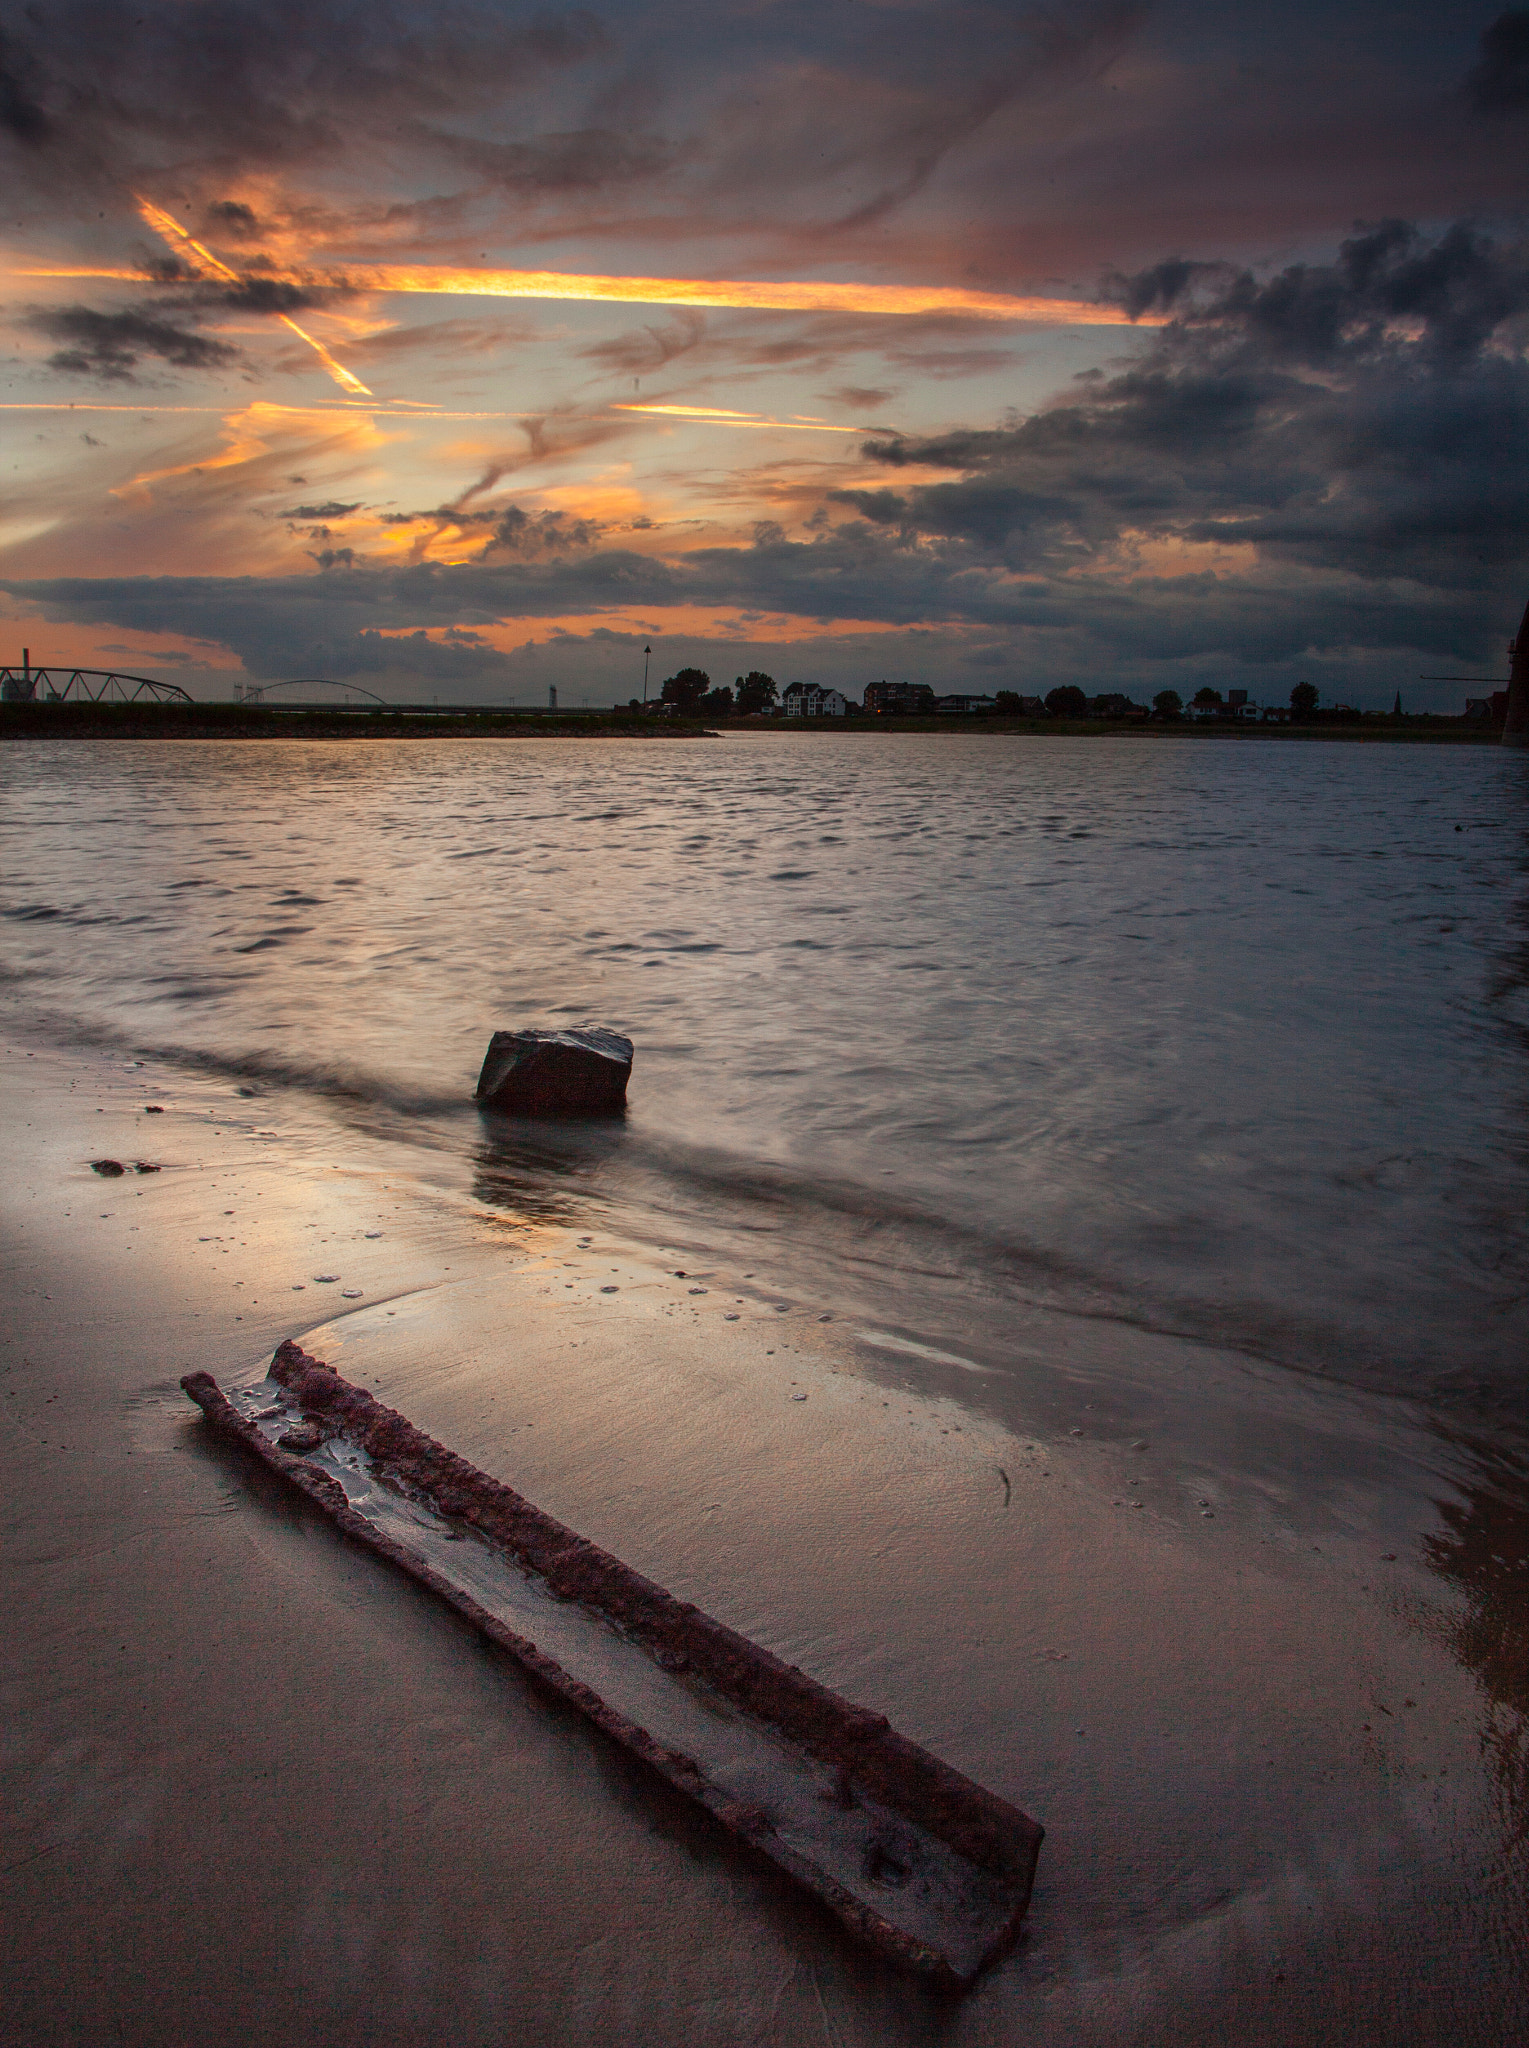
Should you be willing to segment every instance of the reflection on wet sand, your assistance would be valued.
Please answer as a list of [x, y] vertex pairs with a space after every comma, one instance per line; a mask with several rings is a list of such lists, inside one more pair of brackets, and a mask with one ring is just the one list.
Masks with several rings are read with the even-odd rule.
[[1529, 1458], [1519, 1448], [1444, 1433], [1471, 1460], [1474, 1476], [1451, 1498], [1436, 1502], [1443, 1529], [1425, 1538], [1424, 1551], [1430, 1566], [1464, 1595], [1464, 1609], [1447, 1624], [1447, 1639], [1460, 1664], [1474, 1675], [1485, 1698], [1481, 1735], [1483, 1753], [1496, 1781], [1506, 1851], [1529, 1879]]
[[526, 1223], [559, 1223], [586, 1216], [602, 1168], [616, 1156], [625, 1140], [624, 1119], [608, 1116], [596, 1121], [519, 1118], [486, 1111], [480, 1114], [482, 1136], [472, 1153], [472, 1197], [493, 1209], [512, 1211]]

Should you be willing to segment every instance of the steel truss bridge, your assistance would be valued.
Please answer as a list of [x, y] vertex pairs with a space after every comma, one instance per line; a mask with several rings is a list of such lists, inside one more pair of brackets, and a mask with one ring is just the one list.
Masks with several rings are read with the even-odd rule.
[[117, 672], [64, 667], [41, 667], [27, 663], [20, 666], [0, 666], [0, 703], [132, 703], [191, 704], [195, 701], [182, 687], [154, 679]]
[[[379, 707], [388, 708], [386, 700], [374, 693], [350, 682], [340, 682], [325, 678], [307, 678], [248, 685], [236, 693], [238, 701], [246, 705], [261, 705], [271, 692], [289, 690], [341, 691], [348, 703], [351, 696], [360, 697]], [[339, 708], [321, 699], [316, 705], [294, 702], [291, 708]]]

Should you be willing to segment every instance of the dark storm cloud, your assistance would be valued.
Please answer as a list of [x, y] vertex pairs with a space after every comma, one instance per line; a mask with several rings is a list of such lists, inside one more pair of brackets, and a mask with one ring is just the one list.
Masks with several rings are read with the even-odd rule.
[[[147, 0], [129, 10], [108, 0], [62, 0], [46, 9], [15, 9], [4, 47], [0, 107], [5, 127], [39, 159], [56, 187], [82, 180], [121, 187], [157, 163], [185, 175], [216, 164], [228, 176], [245, 167], [300, 163], [333, 156], [366, 134], [393, 133], [433, 119], [454, 121], [495, 106], [507, 92], [588, 57], [605, 42], [597, 17], [583, 10], [508, 15], [502, 8], [469, 0], [426, 10], [394, 0], [362, 8], [287, 0]], [[223, 232], [246, 224], [225, 217]]]
[[277, 517], [297, 521], [320, 521], [348, 516], [361, 509], [361, 501], [347, 503], [329, 501], [321, 504], [301, 505], [287, 508], [276, 514]]
[[1529, 10], [1509, 10], [1500, 15], [1482, 34], [1478, 61], [1466, 80], [1466, 92], [1472, 106], [1480, 113], [1504, 114], [1529, 105]]
[[240, 202], [222, 200], [211, 203], [206, 210], [206, 227], [227, 239], [242, 241], [255, 239], [261, 231], [261, 225], [253, 209]]
[[1353, 236], [1331, 266], [1296, 265], [1266, 280], [1203, 265], [1160, 266], [1144, 278], [1115, 282], [1122, 303], [1183, 308], [1142, 361], [1115, 375], [1084, 379], [1077, 395], [1010, 426], [868, 443], [865, 454], [892, 470], [955, 470], [960, 480], [836, 494], [870, 522], [1030, 569], [1099, 557], [1130, 539], [1251, 544], [1264, 556], [1371, 578], [1408, 577], [1427, 589], [1485, 587], [1529, 556], [1529, 373], [1516, 342], [1529, 316], [1529, 251], [1459, 226], [1431, 241], [1394, 221]]
[[545, 134], [530, 141], [490, 142], [429, 131], [431, 139], [442, 152], [452, 155], [482, 183], [520, 192], [557, 193], [587, 190], [649, 176], [668, 167], [676, 153], [672, 145], [657, 137], [624, 135], [605, 129], [586, 129], [572, 132]]
[[528, 559], [573, 550], [590, 548], [598, 538], [600, 529], [595, 523], [554, 510], [538, 514], [527, 514], [520, 506], [511, 505], [495, 517], [489, 549]]
[[[316, 577], [11, 580], [0, 586], [52, 617], [156, 633], [172, 632], [228, 646], [258, 675], [311, 665], [321, 645], [330, 667], [367, 634], [477, 627], [619, 609], [652, 615], [679, 604], [730, 610], [742, 618], [784, 613], [823, 625], [864, 619], [961, 642], [1014, 647], [1023, 635], [1031, 659], [1113, 674], [1210, 659], [1265, 665], [1337, 648], [1408, 648], [1435, 655], [1478, 653], [1483, 627], [1480, 604], [1443, 593], [1396, 593], [1349, 579], [1316, 582], [1271, 570], [1229, 579], [1213, 575], [1133, 580], [1109, 573], [1019, 577], [951, 546], [920, 544], [856, 520], [800, 542], [765, 527], [749, 547], [716, 547], [666, 561], [619, 548], [525, 560], [378, 567], [330, 551], [326, 573]], [[350, 674], [367, 665], [358, 650]]]
[[248, 274], [225, 287], [207, 289], [197, 294], [197, 304], [214, 305], [235, 311], [263, 314], [284, 314], [332, 303], [337, 294], [331, 290], [314, 290], [285, 280]]
[[461, 506], [444, 506], [426, 510], [383, 514], [381, 524], [398, 527], [427, 527], [434, 533], [482, 534], [485, 542], [481, 560], [500, 553], [528, 561], [592, 547], [601, 533], [597, 523], [556, 510], [530, 514], [515, 504], [493, 508], [474, 509]]
[[27, 325], [50, 340], [65, 344], [49, 359], [51, 368], [66, 374], [86, 375], [110, 381], [132, 381], [132, 373], [145, 355], [177, 368], [195, 370], [225, 368], [239, 359], [239, 350], [144, 311], [105, 313], [78, 305], [28, 315]]
[[0, 130], [8, 133], [25, 147], [36, 148], [49, 137], [52, 124], [35, 96], [36, 84], [35, 67], [26, 51], [0, 32]]

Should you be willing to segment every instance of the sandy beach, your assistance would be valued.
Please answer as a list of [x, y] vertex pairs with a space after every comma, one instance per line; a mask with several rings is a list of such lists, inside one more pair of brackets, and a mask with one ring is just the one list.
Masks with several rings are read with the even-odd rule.
[[[32, 2042], [417, 2042], [450, 2015], [459, 2041], [1210, 2042], [1503, 2041], [1525, 2019], [1523, 1834], [1498, 1734], [1511, 1708], [1458, 1653], [1473, 1601], [1427, 1565], [1436, 1463], [1406, 1406], [1289, 1385], [1268, 1390], [1255, 1480], [1210, 1494], [1201, 1457], [1229, 1416], [1210, 1373], [1179, 1403], [1158, 1371], [1156, 1428], [1080, 1381], [1075, 1417], [1028, 1428], [957, 1358], [918, 1360], [812, 1300], [762, 1292], [740, 1272], [677, 1270], [605, 1233], [516, 1220], [425, 1184], [384, 1140], [343, 1139], [290, 1097], [245, 1098], [228, 1079], [11, 1042], [5, 1056], [6, 1432], [6, 1997], [17, 2037]], [[616, 1554], [866, 1705], [1041, 1820], [1048, 1831], [1025, 1941], [958, 2007], [914, 1990], [859, 1954], [827, 1919], [421, 1595], [212, 1441], [176, 1383], [191, 1368], [246, 1385], [288, 1335]], [[104, 1156], [163, 1170], [103, 1180], [87, 1162]]]

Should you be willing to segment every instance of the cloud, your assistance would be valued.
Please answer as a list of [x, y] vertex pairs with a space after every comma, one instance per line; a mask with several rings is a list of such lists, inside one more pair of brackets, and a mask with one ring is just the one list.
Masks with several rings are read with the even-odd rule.
[[567, 550], [591, 548], [598, 537], [600, 529], [594, 521], [569, 516], [557, 509], [536, 515], [528, 514], [519, 506], [511, 505], [495, 518], [489, 548], [490, 552], [501, 552], [524, 559], [560, 554]]
[[37, 148], [51, 136], [52, 124], [36, 98], [35, 69], [27, 53], [0, 32], [0, 130], [7, 132], [26, 148]]
[[237, 241], [253, 240], [261, 233], [261, 225], [253, 209], [244, 203], [224, 199], [210, 202], [205, 211], [205, 226], [209, 232], [222, 238]]
[[52, 368], [64, 374], [92, 376], [107, 381], [127, 382], [143, 356], [155, 357], [176, 368], [198, 370], [226, 368], [240, 358], [237, 349], [143, 311], [104, 313], [80, 306], [31, 313], [26, 324], [49, 339], [66, 344], [49, 359]]
[[611, 373], [626, 375], [654, 374], [681, 356], [690, 355], [700, 348], [708, 333], [708, 316], [701, 311], [681, 310], [665, 318], [651, 320], [611, 338], [587, 346], [580, 351], [582, 358]]
[[899, 395], [896, 387], [886, 388], [870, 386], [844, 385], [822, 394], [823, 402], [839, 410], [855, 413], [868, 413], [876, 411]]
[[657, 137], [614, 133], [608, 129], [591, 128], [565, 133], [546, 133], [529, 141], [495, 142], [431, 131], [431, 140], [484, 182], [510, 191], [540, 194], [588, 191], [614, 184], [629, 185], [666, 169], [676, 153], [672, 145]]
[[1479, 60], [1466, 79], [1466, 95], [1474, 111], [1491, 115], [1504, 114], [1529, 105], [1529, 10], [1506, 10], [1481, 35]]
[[277, 513], [277, 517], [298, 521], [320, 521], [348, 516], [361, 509], [360, 501], [349, 503], [331, 501], [320, 504], [294, 506]]
[[854, 358], [876, 357], [893, 372], [938, 381], [1010, 370], [1020, 359], [1013, 347], [972, 342], [970, 320], [942, 313], [901, 315], [895, 318], [849, 313], [794, 315], [711, 312], [685, 309], [584, 347], [579, 356], [605, 374], [652, 378], [679, 362], [694, 396], [696, 377], [711, 379], [752, 371], [833, 375]]
[[[394, 527], [428, 527], [436, 534], [482, 535], [484, 543], [480, 561], [500, 553], [526, 561], [592, 547], [601, 533], [597, 523], [556, 509], [529, 514], [518, 505], [474, 509], [458, 504], [428, 510], [382, 514], [381, 524]], [[425, 559], [421, 548], [416, 559]]]
[[1265, 280], [1218, 266], [1160, 265], [1144, 277], [1115, 281], [1123, 303], [1181, 308], [1138, 363], [1082, 382], [1074, 395], [1011, 425], [867, 443], [866, 457], [896, 472], [957, 471], [960, 480], [834, 493], [873, 525], [946, 542], [1027, 570], [1097, 559], [1149, 542], [1254, 549], [1263, 557], [1368, 578], [1406, 578], [1433, 590], [1485, 589], [1529, 561], [1529, 370], [1517, 341], [1529, 316], [1529, 250], [1457, 225], [1431, 241], [1404, 223], [1388, 222], [1352, 236], [1331, 265], [1295, 265]]
[[[176, 163], [182, 177], [217, 167], [230, 183], [245, 169], [335, 159], [370, 133], [396, 136], [434, 119], [455, 121], [496, 107], [503, 97], [554, 71], [578, 64], [603, 47], [606, 33], [594, 15], [579, 9], [514, 17], [485, 0], [423, 11], [400, 0], [381, 0], [361, 10], [324, 2], [296, 8], [287, 0], [149, 0], [129, 11], [106, 0], [60, 0], [46, 10], [28, 9], [25, 29], [8, 44], [0, 104], [11, 132], [31, 150], [47, 154], [49, 179], [124, 187], [156, 164]], [[225, 214], [223, 232], [241, 223]]]

